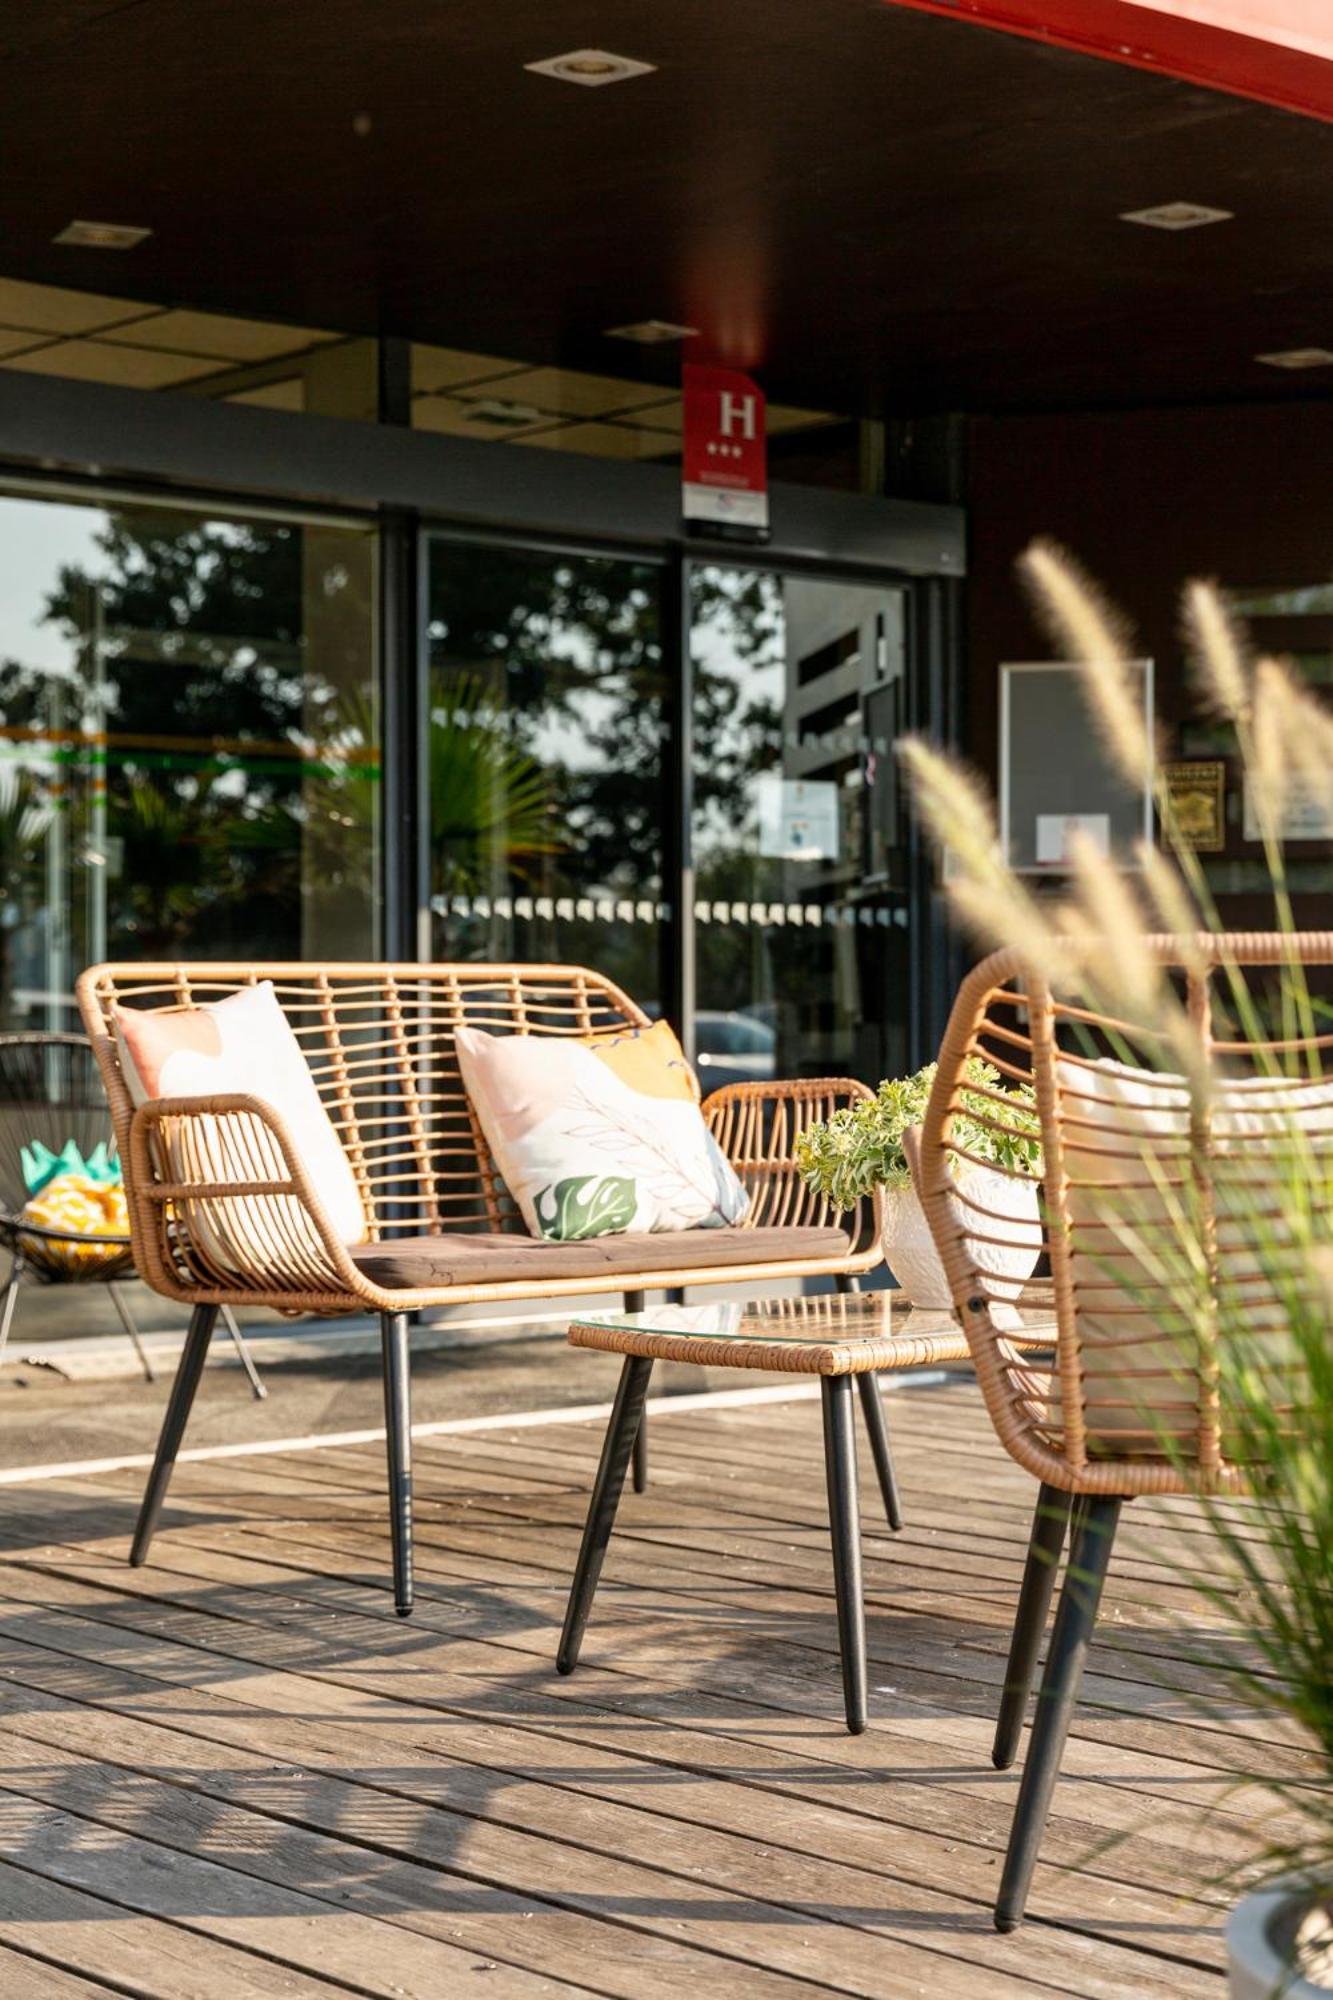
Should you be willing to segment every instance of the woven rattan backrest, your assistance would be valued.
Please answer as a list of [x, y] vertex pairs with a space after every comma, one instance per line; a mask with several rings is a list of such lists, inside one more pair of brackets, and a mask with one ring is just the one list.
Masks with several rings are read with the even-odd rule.
[[[1038, 1476], [1085, 1491], [1173, 1490], [1181, 1484], [1183, 1460], [1220, 1488], [1243, 1483], [1244, 1471], [1230, 1462], [1219, 1397], [1218, 1328], [1245, 1322], [1259, 1365], [1273, 1369], [1274, 1396], [1290, 1395], [1291, 1372], [1279, 1273], [1285, 1247], [1296, 1270], [1283, 1194], [1295, 1158], [1315, 1188], [1326, 1187], [1333, 1155], [1333, 1038], [1326, 1009], [1298, 1020], [1278, 996], [1285, 970], [1298, 963], [1302, 987], [1325, 991], [1333, 963], [1333, 935], [1257, 935], [1146, 941], [1177, 987], [1206, 1059], [1189, 1078], [1150, 1034], [1080, 1001], [1076, 985], [1059, 992], [1008, 951], [984, 960], [959, 988], [921, 1136], [916, 1178], [1001, 1441]], [[1055, 1376], [1046, 1382], [1004, 1338], [1007, 1307], [988, 1265], [1014, 1231], [1007, 1204], [967, 1177], [977, 1158], [977, 1129], [1015, 1144], [1040, 1133], [1041, 1161], [1012, 1160], [1000, 1171], [1032, 1181], [1043, 1221], [1059, 1338]]]
[[132, 1106], [112, 1026], [116, 1007], [186, 1008], [217, 1000], [258, 982], [270, 980], [352, 1164], [372, 1238], [457, 1230], [522, 1228], [494, 1167], [461, 1081], [453, 1037], [461, 1024], [499, 1035], [601, 1036], [648, 1025], [647, 1015], [608, 980], [585, 968], [537, 965], [215, 964], [94, 966], [79, 979], [79, 1006], [105, 1082], [121, 1152], [128, 1161]]

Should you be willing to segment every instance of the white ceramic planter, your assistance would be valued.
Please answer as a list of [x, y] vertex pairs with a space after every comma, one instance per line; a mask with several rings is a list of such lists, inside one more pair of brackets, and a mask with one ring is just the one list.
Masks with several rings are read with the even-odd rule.
[[[978, 1268], [992, 1277], [991, 1297], [1015, 1301], [1038, 1262], [1042, 1245], [1036, 1185], [985, 1169], [969, 1168], [959, 1181], [972, 1200], [1006, 1218], [989, 1230], [1015, 1240], [1010, 1246], [976, 1242], [972, 1251]], [[885, 1187], [882, 1243], [886, 1262], [909, 1304], [944, 1311], [952, 1306], [948, 1283], [919, 1200], [912, 1187]]]
[[1309, 1889], [1278, 1884], [1245, 1896], [1232, 1912], [1227, 1925], [1230, 2000], [1311, 2000], [1330, 2000], [1333, 1986], [1316, 1983], [1298, 1974], [1293, 1976], [1290, 1970], [1292, 1943], [1302, 1916], [1310, 1904]]

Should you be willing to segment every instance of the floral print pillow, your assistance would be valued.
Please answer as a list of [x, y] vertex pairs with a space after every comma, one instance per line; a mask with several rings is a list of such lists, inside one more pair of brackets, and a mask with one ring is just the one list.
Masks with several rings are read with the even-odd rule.
[[657, 1022], [649, 1028], [586, 1041], [545, 1036], [495, 1036], [463, 1026], [455, 1038], [463, 1081], [492, 1155], [531, 1235], [564, 1242], [629, 1231], [659, 1232], [735, 1225], [748, 1211], [749, 1198], [703, 1120], [692, 1074], [670, 1026]]

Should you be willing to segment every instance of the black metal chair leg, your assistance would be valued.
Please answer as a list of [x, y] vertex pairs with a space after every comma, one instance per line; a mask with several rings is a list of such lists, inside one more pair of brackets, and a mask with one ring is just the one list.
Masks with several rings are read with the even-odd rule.
[[866, 1372], [856, 1378], [865, 1423], [889, 1525], [892, 1531], [898, 1532], [903, 1524], [900, 1500], [887, 1423], [878, 1376], [873, 1372]]
[[108, 1285], [108, 1290], [123, 1328], [130, 1339], [146, 1380], [152, 1382], [156, 1380], [156, 1374], [145, 1348], [136, 1323], [120, 1288], [120, 1282], [112, 1280]]
[[0, 1359], [2, 1359], [6, 1348], [17, 1302], [18, 1291], [22, 1280], [25, 1262], [22, 1251], [16, 1249], [12, 1254], [11, 1269], [6, 1283], [0, 1315]]
[[994, 1916], [996, 1929], [1010, 1933], [1022, 1920], [1065, 1744], [1078, 1696], [1122, 1504], [1118, 1497], [1090, 1497], [1075, 1519], [1070, 1553], [1039, 1695]]
[[[632, 1457], [632, 1483], [635, 1494], [646, 1492], [648, 1484], [648, 1427], [646, 1413], [642, 1413], [634, 1437]], [[624, 1293], [624, 1308], [626, 1313], [639, 1313], [645, 1310], [645, 1293], [641, 1290], [632, 1290]]]
[[132, 1566], [141, 1566], [146, 1560], [199, 1383], [218, 1314], [217, 1306], [200, 1304], [194, 1308], [166, 1410], [156, 1452], [139, 1513], [129, 1559]]
[[867, 1724], [866, 1649], [856, 1470], [856, 1447], [851, 1378], [845, 1375], [821, 1377], [827, 1487], [846, 1719], [849, 1733], [862, 1734]]
[[992, 1753], [993, 1762], [997, 1769], [1009, 1769], [1015, 1760], [1070, 1515], [1072, 1495], [1043, 1482], [1039, 1490], [1009, 1652]]
[[241, 1329], [230, 1306], [223, 1306], [221, 1310], [224, 1323], [247, 1377], [252, 1393], [256, 1400], [263, 1400], [267, 1398], [268, 1391], [260, 1377]]
[[560, 1674], [568, 1675], [577, 1663], [584, 1634], [614, 1521], [653, 1366], [651, 1359], [626, 1356], [599, 1462], [557, 1654], [557, 1667]]
[[381, 1333], [394, 1599], [397, 1615], [407, 1617], [413, 1608], [411, 1430], [408, 1315], [404, 1312], [381, 1313]]

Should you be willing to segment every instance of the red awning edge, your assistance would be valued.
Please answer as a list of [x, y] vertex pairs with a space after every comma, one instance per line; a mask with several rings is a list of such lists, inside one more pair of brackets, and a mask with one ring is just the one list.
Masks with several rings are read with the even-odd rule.
[[1333, 123], [1333, 62], [1289, 45], [1186, 18], [1153, 6], [1125, 4], [1125, 0], [884, 0], [888, 4], [973, 23], [1245, 97]]

